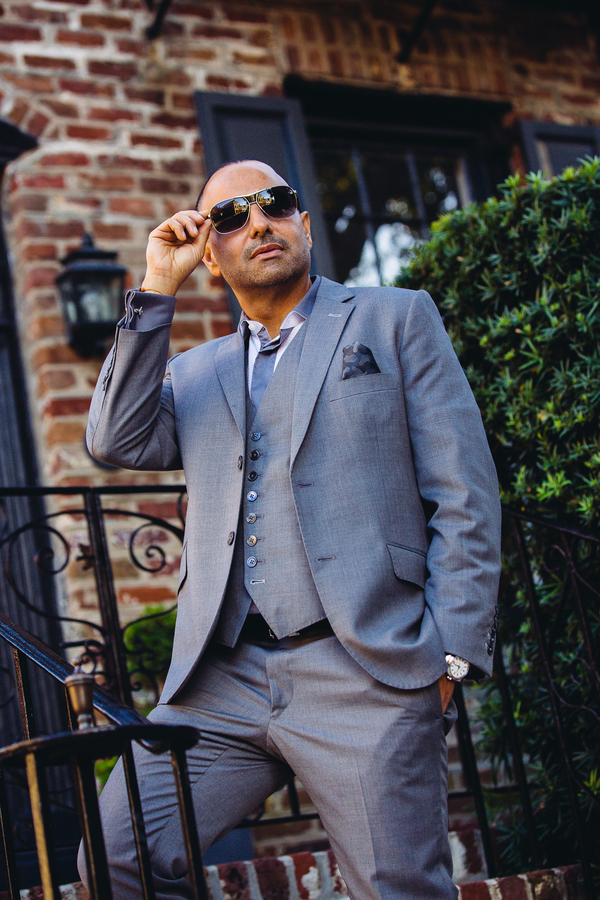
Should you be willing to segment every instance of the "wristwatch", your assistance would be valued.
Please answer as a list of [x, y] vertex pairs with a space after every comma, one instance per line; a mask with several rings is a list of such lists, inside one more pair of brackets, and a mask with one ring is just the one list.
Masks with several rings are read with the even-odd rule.
[[446, 654], [445, 658], [447, 665], [447, 671], [446, 678], [451, 681], [461, 682], [466, 676], [469, 670], [470, 666], [468, 661], [458, 656], [450, 654]]

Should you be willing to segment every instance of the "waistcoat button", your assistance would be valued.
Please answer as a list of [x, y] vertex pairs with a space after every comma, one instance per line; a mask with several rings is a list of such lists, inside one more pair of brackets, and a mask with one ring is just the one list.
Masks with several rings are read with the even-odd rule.
[[252, 440], [256, 442], [256, 441], [260, 440], [261, 436], [261, 432], [252, 432], [250, 436]]
[[247, 476], [249, 481], [255, 481], [258, 476], [257, 472], [255, 471], [251, 471]]
[[247, 496], [247, 500], [251, 502], [254, 502], [258, 497], [258, 495], [256, 491], [252, 490], [248, 492]]
[[247, 566], [251, 568], [255, 567], [257, 564], [257, 559], [252, 556], [247, 559]]
[[250, 546], [255, 546], [257, 542], [257, 537], [254, 535], [250, 535], [247, 539], [247, 544]]
[[253, 461], [257, 460], [260, 456], [261, 455], [259, 451], [255, 449], [250, 452], [250, 457]]
[[254, 524], [257, 520], [257, 515], [254, 513], [249, 513], [246, 517], [246, 522], [249, 524]]

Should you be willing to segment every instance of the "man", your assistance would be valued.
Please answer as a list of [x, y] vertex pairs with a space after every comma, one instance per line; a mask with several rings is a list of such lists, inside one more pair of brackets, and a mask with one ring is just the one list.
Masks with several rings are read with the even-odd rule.
[[[172, 663], [153, 722], [195, 724], [202, 738], [188, 760], [203, 850], [296, 773], [316, 804], [353, 900], [448, 900], [455, 897], [447, 833], [445, 732], [452, 720], [451, 691], [470, 665], [491, 672], [499, 557], [499, 503], [495, 474], [478, 410], [433, 303], [427, 294], [385, 288], [353, 290], [309, 274], [311, 240], [309, 215], [298, 210], [295, 194], [272, 168], [253, 159], [222, 166], [207, 182], [197, 209], [179, 212], [150, 233], [144, 284], [127, 295], [127, 314], [100, 377], [91, 410], [87, 444], [97, 459], [137, 469], [184, 469], [189, 498]], [[244, 312], [238, 333], [197, 347], [166, 362], [176, 291], [201, 261], [230, 284]], [[137, 753], [157, 897], [190, 897], [168, 760]], [[116, 894], [121, 900], [140, 897], [122, 773], [117, 767], [102, 796], [104, 825]]]

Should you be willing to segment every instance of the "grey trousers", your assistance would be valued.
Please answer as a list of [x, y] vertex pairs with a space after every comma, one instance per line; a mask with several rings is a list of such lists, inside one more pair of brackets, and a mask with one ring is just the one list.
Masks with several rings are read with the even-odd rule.
[[[198, 745], [188, 753], [188, 766], [203, 852], [296, 773], [307, 790], [323, 822], [352, 900], [455, 900], [458, 892], [452, 882], [447, 815], [447, 757], [445, 736], [454, 719], [452, 709], [443, 717], [438, 683], [419, 690], [404, 691], [381, 684], [358, 665], [334, 636], [315, 640], [285, 639], [273, 647], [241, 643], [234, 649], [212, 646], [175, 704], [159, 705], [149, 716], [154, 723], [192, 724], [202, 732]], [[190, 897], [179, 819], [169, 755], [155, 756], [136, 746], [135, 756], [158, 900]], [[141, 895], [122, 767], [118, 763], [101, 796], [101, 811], [115, 899], [138, 900]], [[85, 872], [80, 852], [80, 870], [85, 883]]]

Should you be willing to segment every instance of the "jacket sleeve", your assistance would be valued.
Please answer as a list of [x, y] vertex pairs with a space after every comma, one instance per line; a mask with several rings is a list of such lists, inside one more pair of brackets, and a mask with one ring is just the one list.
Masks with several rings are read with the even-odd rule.
[[182, 469], [176, 433], [172, 385], [168, 364], [170, 326], [169, 322], [145, 331], [130, 330], [120, 324], [117, 328], [115, 343], [101, 370], [92, 400], [86, 436], [87, 445], [91, 454], [100, 461], [125, 468], [149, 470]]
[[478, 408], [434, 303], [426, 292], [420, 291], [415, 294], [407, 315], [400, 353], [404, 382], [409, 431], [419, 490], [427, 513], [430, 544], [427, 557], [428, 577], [425, 588], [425, 598], [442, 639], [445, 652], [461, 656], [486, 673], [491, 674], [495, 636], [496, 605], [500, 570], [500, 545], [501, 515], [497, 477]]

